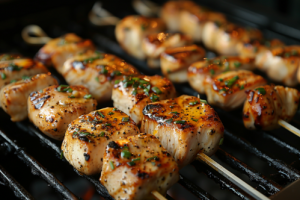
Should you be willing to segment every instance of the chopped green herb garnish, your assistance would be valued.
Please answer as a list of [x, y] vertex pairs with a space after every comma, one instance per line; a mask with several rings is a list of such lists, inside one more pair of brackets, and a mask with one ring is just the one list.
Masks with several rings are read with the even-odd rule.
[[150, 98], [151, 101], [154, 102], [158, 101], [159, 99], [159, 97], [153, 94]]
[[231, 86], [232, 88], [232, 85], [240, 78], [237, 76], [233, 77], [232, 79], [225, 81], [225, 85], [230, 88]]
[[214, 75], [215, 73], [215, 72], [212, 68], [210, 71], [211, 75]]
[[126, 88], [133, 84], [135, 82], [133, 81], [128, 81], [124, 83], [124, 87]]
[[11, 80], [10, 83], [14, 83], [18, 81], [14, 79], [15, 80]]
[[218, 81], [223, 82], [223, 80], [224, 79], [221, 78], [217, 79]]
[[99, 82], [99, 78], [97, 77], [95, 77], [95, 79], [98, 83]]
[[96, 60], [98, 59], [102, 59], [103, 57], [103, 55], [99, 54], [98, 55], [98, 56], [91, 58], [86, 59], [82, 61], [83, 63], [84, 64], [91, 63]]
[[20, 67], [12, 63], [6, 68], [10, 71], [19, 71], [24, 67]]
[[75, 98], [75, 96], [74, 95], [70, 95], [70, 96], [67, 97], [69, 98]]
[[258, 47], [254, 47], [253, 50], [253, 52], [257, 52], [258, 51]]
[[38, 91], [41, 93], [44, 91], [42, 89]]
[[142, 24], [141, 27], [142, 30], [146, 30], [147, 27], [149, 27], [145, 24]]
[[170, 123], [174, 120], [171, 118], [165, 121], [166, 123]]
[[206, 100], [202, 100], [201, 98], [200, 102], [206, 104], [207, 104], [207, 101]]
[[190, 119], [196, 122], [200, 119], [196, 119], [192, 118]]
[[119, 71], [117, 69], [115, 72], [114, 70], [111, 74], [111, 76], [119, 76], [123, 74]]
[[260, 94], [265, 95], [266, 93], [265, 89], [263, 88], [258, 88], [254, 89], [259, 92], [257, 93]]
[[63, 151], [61, 151], [60, 158], [61, 159], [63, 159], [64, 155]]
[[237, 68], [239, 68], [241, 65], [241, 63], [239, 62], [234, 62], [234, 66]]
[[137, 158], [131, 160], [134, 162], [139, 161], [140, 161], [140, 157]]
[[105, 126], [111, 126], [111, 123], [105, 123]]
[[240, 88], [240, 90], [243, 90], [244, 89], [244, 85], [243, 84]]
[[290, 58], [290, 53], [288, 52], [287, 51], [284, 55], [284, 57], [288, 58], [289, 56]]
[[177, 114], [179, 113], [177, 111], [173, 111], [170, 113]]
[[31, 78], [32, 77], [26, 76], [22, 76], [22, 80], [27, 80]]
[[131, 153], [127, 150], [123, 150], [121, 153], [121, 157], [124, 158], [130, 159], [131, 157]]
[[178, 120], [178, 121], [173, 122], [176, 124], [184, 124], [186, 122], [182, 120]]
[[134, 166], [135, 164], [135, 162], [131, 161], [132, 162], [128, 162], [126, 163], [130, 166]]
[[161, 94], [162, 93], [160, 89], [157, 87], [152, 87], [152, 91], [156, 93], [157, 94]]
[[99, 136], [102, 137], [105, 135], [105, 132], [102, 131]]
[[105, 118], [105, 116], [100, 112], [97, 113], [103, 118]]
[[102, 66], [100, 73], [103, 74], [107, 74], [108, 72], [108, 70], [104, 67], [106, 66]]
[[227, 90], [226, 88], [223, 88], [219, 90], [219, 93], [224, 92], [228, 91]]
[[225, 68], [225, 71], [228, 71], [229, 69], [229, 62], [225, 62], [224, 64]]
[[222, 145], [224, 140], [224, 138], [221, 138], [219, 142], [219, 145]]
[[90, 94], [85, 95], [83, 98], [85, 99], [89, 99], [93, 96]]
[[114, 170], [115, 169], [114, 164], [112, 161], [109, 161], [109, 164], [112, 170]]
[[139, 81], [141, 79], [137, 77], [133, 77], [132, 80], [135, 81]]
[[113, 108], [113, 111], [118, 111], [118, 109], [117, 108]]
[[154, 157], [147, 158], [146, 161], [154, 160], [158, 160], [158, 157], [156, 156], [152, 156]]
[[5, 80], [7, 76], [6, 75], [5, 73], [1, 73], [1, 79], [4, 80]]
[[198, 101], [192, 101], [194, 102], [190, 102], [189, 105], [195, 105], [199, 103]]
[[129, 117], [123, 117], [122, 120], [122, 122], [128, 122], [129, 121]]
[[62, 85], [58, 86], [56, 90], [59, 92], [65, 92], [68, 88], [69, 90], [69, 85]]
[[135, 96], [137, 94], [137, 90], [135, 89], [134, 89], [131, 94]]
[[298, 53], [298, 51], [294, 50], [292, 50], [291, 53], [292, 56], [296, 56]]
[[115, 84], [119, 84], [120, 82], [120, 80], [115, 80]]
[[138, 81], [142, 84], [149, 84], [149, 82], [145, 80], [141, 79]]
[[114, 113], [113, 112], [109, 112], [108, 115], [113, 115]]

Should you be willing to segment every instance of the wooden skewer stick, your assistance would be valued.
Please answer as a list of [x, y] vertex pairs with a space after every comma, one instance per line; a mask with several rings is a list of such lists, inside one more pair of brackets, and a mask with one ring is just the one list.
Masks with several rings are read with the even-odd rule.
[[300, 137], [300, 130], [293, 126], [287, 122], [283, 120], [279, 119], [278, 122], [278, 124], [291, 132], [299, 137]]
[[204, 162], [221, 174], [239, 187], [247, 193], [256, 199], [267, 200], [269, 200], [269, 198], [268, 198], [256, 190], [252, 187], [236, 176], [219, 164], [209, 157], [203, 153], [199, 153], [197, 156], [197, 160], [200, 160]]
[[164, 196], [159, 193], [159, 192], [155, 190], [150, 193], [158, 200], [167, 200]]

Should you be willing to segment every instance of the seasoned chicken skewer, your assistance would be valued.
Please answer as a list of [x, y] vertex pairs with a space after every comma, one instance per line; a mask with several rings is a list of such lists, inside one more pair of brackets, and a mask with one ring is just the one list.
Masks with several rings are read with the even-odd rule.
[[150, 194], [154, 191], [157, 191], [163, 195], [166, 195], [166, 191], [179, 180], [179, 169], [176, 162], [161, 144], [159, 140], [154, 136], [143, 133], [141, 134], [110, 142], [107, 146], [103, 161], [103, 169], [101, 174], [100, 181], [108, 190], [109, 194], [116, 200], [123, 199], [138, 200], [143, 199], [144, 200], [156, 199]]
[[277, 123], [282, 120], [289, 122], [295, 115], [299, 105], [300, 96], [300, 92], [295, 89], [281, 86], [264, 85], [256, 88], [252, 90], [247, 90], [247, 99], [245, 102], [243, 112], [243, 119], [245, 127], [249, 129], [255, 129], [270, 130], [278, 128], [282, 124]]
[[191, 87], [201, 94], [205, 94], [205, 84], [211, 84], [212, 80], [215, 76], [217, 76], [222, 73], [229, 71], [242, 70], [240, 69], [249, 70], [254, 70], [255, 66], [254, 65], [254, 59], [248, 58], [242, 58], [235, 56], [221, 56], [223, 57], [219, 57], [211, 59], [204, 59], [204, 60], [193, 63], [188, 69], [188, 73], [187, 73], [189, 84], [190, 82]]
[[50, 73], [46, 74], [39, 74], [32, 77], [27, 76], [23, 76], [23, 80], [18, 81], [14, 83], [9, 84], [2, 88], [0, 92], [0, 104], [4, 111], [11, 116], [11, 120], [15, 122], [17, 121], [21, 121], [27, 118], [28, 114], [27, 99], [30, 94], [35, 91], [41, 90], [49, 86], [58, 84], [55, 78], [52, 77]]
[[75, 56], [66, 61], [63, 68], [62, 73], [67, 83], [71, 85], [82, 85], [88, 88], [93, 97], [99, 102], [105, 102], [111, 99], [113, 86], [115, 79], [120, 78], [121, 75], [135, 75], [139, 74], [138, 70], [131, 65], [116, 56], [109, 54], [105, 54], [97, 52], [88, 52], [83, 54]]
[[78, 54], [86, 52], [88, 50], [95, 50], [95, 47], [91, 40], [85, 40], [72, 33], [70, 33], [58, 38], [56, 38], [50, 41], [39, 50], [35, 57], [35, 59], [41, 62], [47, 66], [54, 66], [59, 73], [61, 73], [62, 68], [65, 61], [70, 58]]
[[115, 108], [103, 108], [81, 116], [70, 123], [66, 132], [62, 145], [62, 149], [64, 156], [72, 166], [82, 173], [89, 175], [97, 174], [101, 172], [104, 159], [103, 158], [107, 144], [112, 141], [119, 139], [123, 139], [126, 137], [139, 134], [139, 130], [134, 121], [127, 115], [121, 111]]
[[31, 93], [28, 99], [28, 116], [30, 120], [36, 126], [45, 134], [50, 137], [57, 140], [63, 140], [68, 124], [81, 115], [88, 113], [96, 109], [97, 102], [92, 97], [87, 88], [83, 87], [84, 86], [53, 85], [42, 90]]
[[112, 93], [112, 98], [115, 107], [121, 110], [127, 114], [128, 114], [139, 126], [143, 117], [142, 112], [144, 108], [148, 103], [152, 102], [156, 102], [156, 101], [175, 97], [176, 93], [175, 87], [173, 85], [171, 81], [158, 75], [152, 76], [138, 75], [140, 76], [130, 76], [124, 77], [120, 80], [116, 80]]

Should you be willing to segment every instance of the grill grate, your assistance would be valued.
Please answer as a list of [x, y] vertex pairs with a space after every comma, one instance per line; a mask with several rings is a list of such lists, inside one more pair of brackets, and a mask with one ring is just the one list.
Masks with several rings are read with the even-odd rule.
[[[220, 148], [216, 153], [215, 157], [230, 167], [249, 177], [250, 181], [256, 183], [259, 190], [266, 195], [270, 196], [280, 191], [286, 186], [285, 182], [293, 182], [300, 178], [299, 168], [292, 166], [268, 153], [265, 153], [265, 149], [258, 148], [255, 141], [262, 140], [270, 142], [277, 148], [283, 149], [288, 154], [300, 158], [300, 151], [294, 147], [293, 136], [287, 139], [281, 140], [276, 134], [263, 131], [256, 131], [252, 137], [257, 137], [257, 139], [253, 140], [234, 129], [228, 129], [228, 127], [238, 124], [238, 126], [243, 126], [240, 113], [226, 112], [216, 108], [223, 122], [222, 116], [231, 122], [224, 123], [225, 127], [225, 138], [224, 149]], [[80, 199], [75, 195], [56, 176], [51, 173], [23, 148], [26, 146], [17, 144], [11, 136], [9, 136], [8, 132], [1, 129], [1, 123], [0, 128], [0, 139], [2, 139], [14, 150], [17, 157], [29, 167], [34, 175], [41, 177], [57, 192], [61, 195], [63, 199]], [[100, 50], [117, 55], [135, 66], [142, 72], [149, 75], [160, 74], [162, 73], [158, 70], [149, 69], [144, 61], [137, 60], [126, 53], [123, 50], [111, 37], [112, 32], [111, 27], [106, 27], [107, 31], [103, 31], [101, 35], [98, 28], [92, 27], [88, 27], [87, 36], [95, 42]], [[247, 152], [262, 160], [264, 163], [268, 163], [270, 167], [275, 168], [277, 173], [282, 174], [281, 178], [283, 181], [264, 176], [264, 173], [256, 170], [237, 158], [230, 154], [228, 150], [227, 142], [239, 147], [243, 151]], [[194, 161], [192, 164], [199, 173], [203, 173], [222, 187], [220, 188], [228, 190], [241, 199], [253, 199], [249, 195], [232, 183], [209, 166], [199, 161]], [[219, 3], [214, 10], [221, 10], [230, 15], [230, 19], [238, 21], [239, 23], [255, 25], [266, 28], [265, 32], [278, 34], [287, 41], [298, 42], [291, 35], [287, 37], [273, 27], [263, 21], [257, 20], [262, 17], [257, 14], [258, 17], [253, 17], [254, 21], [248, 21], [243, 19], [239, 19], [239, 13], [234, 13], [232, 9], [240, 9], [238, 8], [230, 8], [231, 4], [227, 3]], [[18, 129], [28, 133], [30, 137], [35, 137], [39, 139], [40, 143], [60, 157], [61, 152], [59, 144], [43, 134], [27, 121], [16, 123]], [[16, 196], [21, 199], [33, 199], [33, 198], [0, 164], [0, 179], [13, 190]], [[185, 175], [181, 174], [179, 184], [200, 199], [211, 200], [215, 199], [214, 196], [191, 181]], [[107, 192], [106, 188], [99, 183], [99, 177], [82, 175], [75, 169], [76, 173], [86, 179], [93, 184], [99, 194], [106, 199], [112, 199]], [[186, 84], [175, 84], [176, 90], [180, 93], [196, 96], [198, 94]], [[59, 165], [68, 165], [67, 161], [63, 159], [59, 161]], [[215, 6], [206, 0], [204, 3], [209, 6]], [[60, 78], [61, 83], [65, 82], [53, 71], [55, 76]], [[299, 127], [299, 122], [295, 120], [292, 122]], [[173, 198], [167, 195], [167, 199], [173, 199]], [[211, 51], [209, 55], [215, 55]], [[211, 2], [222, 2], [217, 0]], [[247, 14], [246, 17], [252, 17]], [[5, 143], [0, 140], [0, 143]]]

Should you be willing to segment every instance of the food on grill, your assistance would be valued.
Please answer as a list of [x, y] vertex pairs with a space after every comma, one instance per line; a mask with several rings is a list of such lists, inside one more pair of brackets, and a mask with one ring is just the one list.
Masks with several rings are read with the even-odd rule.
[[160, 33], [154, 33], [147, 36], [143, 39], [142, 46], [143, 50], [147, 57], [147, 61], [148, 65], [149, 66], [153, 68], [158, 68], [160, 65], [160, 54], [164, 52], [167, 48], [174, 47], [179, 47], [192, 44], [192, 42], [191, 38], [185, 35], [178, 33], [173, 33], [175, 34], [162, 32]]
[[137, 200], [144, 199], [142, 200], [155, 199], [151, 194], [152, 191], [157, 191], [165, 196], [168, 189], [179, 180], [179, 170], [177, 164], [171, 156], [161, 144], [157, 138], [152, 135], [143, 133], [138, 135], [108, 143], [104, 157], [103, 170], [101, 174], [100, 181], [107, 189], [110, 195], [116, 200], [125, 199]]
[[143, 113], [142, 112], [144, 108], [148, 103], [155, 102], [160, 100], [167, 99], [175, 97], [176, 93], [175, 87], [173, 85], [171, 81], [158, 75], [152, 76], [138, 75], [140, 76], [128, 76], [116, 81], [112, 93], [112, 98], [115, 107], [121, 110], [127, 114], [139, 125], [143, 117]]
[[99, 102], [103, 102], [107, 101], [111, 99], [112, 91], [115, 79], [122, 75], [130, 75], [139, 74], [138, 70], [133, 67], [132, 65], [128, 64], [124, 61], [116, 56], [109, 54], [104, 54], [97, 52], [88, 52], [81, 55], [74, 56], [66, 61], [63, 68], [62, 73], [67, 83], [71, 85], [82, 85], [88, 88], [93, 97]]
[[281, 86], [265, 85], [256, 88], [252, 90], [247, 90], [247, 99], [245, 102], [243, 112], [243, 119], [245, 127], [249, 129], [256, 129], [271, 130], [279, 127], [278, 122], [279, 119], [289, 121], [293, 118], [297, 111], [298, 105], [299, 107], [300, 92], [295, 89]]
[[210, 83], [205, 85], [205, 89], [207, 97], [209, 104], [214, 105], [226, 110], [232, 110], [241, 106], [242, 106], [246, 99], [247, 95], [245, 91], [253, 89], [259, 86], [263, 86], [267, 83], [264, 78], [249, 71], [243, 70], [237, 71], [232, 71], [224, 73], [214, 77]]
[[29, 76], [31, 76], [42, 73], [47, 73], [48, 71], [45, 66], [44, 67], [41, 63], [31, 60], [33, 59], [13, 59], [15, 60], [0, 61], [0, 89], [4, 86], [12, 82], [15, 82], [22, 79], [22, 77]]
[[187, 82], [187, 70], [190, 65], [195, 62], [204, 58], [205, 56], [205, 50], [202, 48], [196, 45], [189, 45], [191, 46], [180, 47], [176, 47], [167, 49], [164, 53], [161, 54], [161, 69], [163, 74], [173, 82], [179, 82], [177, 83]]
[[58, 140], [63, 140], [68, 124], [77, 118], [81, 115], [88, 113], [96, 109], [97, 102], [96, 101], [89, 92], [88, 89], [82, 86], [55, 85], [46, 88], [42, 90], [31, 93], [28, 99], [28, 116], [35, 126], [39, 128], [43, 133], [52, 138]]
[[206, 48], [207, 48], [211, 50], [215, 50], [216, 43], [218, 40], [218, 33], [220, 29], [221, 26], [225, 26], [226, 23], [228, 23], [225, 19], [224, 20], [208, 21], [203, 25], [202, 32], [202, 41]]
[[9, 84], [2, 88], [0, 92], [0, 105], [6, 113], [10, 115], [12, 121], [21, 121], [27, 118], [28, 114], [27, 100], [29, 95], [33, 92], [43, 89], [49, 86], [57, 84], [56, 79], [52, 77], [50, 73], [48, 74], [39, 74], [32, 77], [27, 76], [23, 76], [21, 80], [14, 83]]
[[162, 20], [166, 23], [168, 30], [172, 31], [173, 32], [178, 32], [180, 29], [180, 20], [181, 12], [184, 10], [188, 10], [194, 8], [201, 8], [197, 4], [192, 1], [167, 1], [163, 6], [161, 10], [161, 16]]
[[152, 33], [157, 33], [161, 32], [165, 30], [165, 25], [163, 21], [161, 19], [157, 18], [149, 18], [141, 16], [135, 16], [131, 15], [133, 16], [128, 16], [122, 19], [117, 25], [115, 31], [115, 35], [117, 40], [122, 47], [130, 54], [139, 59], [144, 59], [147, 57], [146, 56], [142, 49], [142, 42], [145, 36]]
[[205, 84], [211, 84], [212, 80], [215, 76], [217, 76], [222, 73], [229, 71], [242, 70], [240, 69], [250, 70], [254, 70], [255, 66], [254, 65], [254, 59], [250, 58], [243, 58], [235, 56], [221, 56], [223, 57], [218, 57], [211, 59], [206, 58], [206, 59], [194, 63], [188, 68], [187, 77], [188, 75], [188, 80], [192, 88], [196, 90], [198, 92], [202, 94], [206, 93], [205, 92]]
[[206, 101], [192, 96], [183, 95], [174, 99], [170, 99], [148, 104], [143, 111], [144, 116], [141, 127], [141, 132], [152, 134], [158, 138], [164, 147], [174, 157], [180, 168], [188, 164], [195, 159], [196, 155], [200, 152], [203, 152], [208, 155], [211, 155], [218, 149], [219, 143], [222, 143], [223, 137], [224, 127], [222, 123], [214, 109], [208, 105]]
[[69, 33], [61, 37], [57, 38], [56, 38], [50, 41], [39, 50], [35, 57], [35, 59], [41, 62], [47, 66], [54, 66], [59, 73], [61, 73], [62, 68], [65, 61], [70, 58], [78, 54], [86, 52], [88, 50], [95, 50], [95, 47], [91, 40], [85, 39], [83, 39], [76, 35], [72, 33]]
[[23, 58], [23, 56], [19, 54], [0, 54], [0, 62], [5, 61], [9, 61], [17, 59], [19, 59]]
[[89, 175], [100, 173], [102, 169], [103, 158], [107, 144], [112, 141], [134, 135], [139, 134], [139, 129], [130, 117], [121, 111], [115, 108], [103, 108], [81, 116], [70, 123], [66, 132], [62, 145], [62, 149], [64, 156], [72, 166], [82, 173]]

